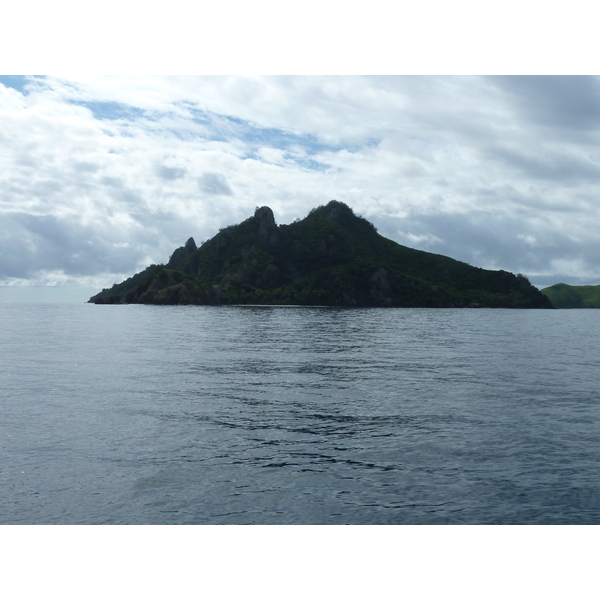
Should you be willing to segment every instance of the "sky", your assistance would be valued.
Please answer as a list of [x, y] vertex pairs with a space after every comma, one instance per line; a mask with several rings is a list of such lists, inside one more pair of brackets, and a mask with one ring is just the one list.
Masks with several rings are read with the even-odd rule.
[[256, 206], [271, 206], [279, 225], [306, 216], [309, 210], [336, 198], [376, 225], [381, 234], [401, 244], [455, 258], [475, 266], [525, 274], [538, 288], [557, 283], [600, 284], [600, 149], [600, 78], [588, 76], [242, 76], [0, 76], [0, 286], [103, 289], [154, 263], [163, 263], [192, 235], [198, 244], [227, 226], [251, 217]]

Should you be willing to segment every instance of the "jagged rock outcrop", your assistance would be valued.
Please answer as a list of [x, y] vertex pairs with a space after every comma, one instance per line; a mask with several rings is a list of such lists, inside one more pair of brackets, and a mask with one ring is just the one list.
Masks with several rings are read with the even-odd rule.
[[277, 227], [273, 212], [268, 206], [262, 206], [264, 207], [257, 208], [254, 215], [254, 218], [257, 224], [259, 238], [261, 242], [269, 246], [273, 246], [277, 244], [278, 237], [277, 234]]

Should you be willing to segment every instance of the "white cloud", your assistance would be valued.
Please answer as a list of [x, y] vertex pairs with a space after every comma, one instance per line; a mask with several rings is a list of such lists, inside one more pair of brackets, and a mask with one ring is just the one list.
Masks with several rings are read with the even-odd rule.
[[199, 179], [200, 188], [205, 194], [221, 196], [233, 196], [233, 192], [230, 187], [225, 177], [218, 173], [205, 172]]
[[535, 237], [532, 235], [519, 234], [516, 238], [522, 241], [528, 245], [534, 247], [537, 245], [537, 241]]
[[87, 282], [86, 277], [110, 279], [131, 274], [151, 262], [162, 262], [192, 234], [198, 241], [213, 236], [219, 228], [246, 219], [257, 205], [271, 205], [279, 223], [289, 222], [336, 197], [379, 226], [380, 232], [394, 240], [484, 266], [599, 283], [597, 222], [599, 210], [597, 183], [600, 173], [599, 80], [592, 78], [360, 77], [139, 77], [66, 77], [28, 78], [23, 93], [0, 85], [0, 281], [50, 281], [46, 273], [64, 273], [51, 281]]
[[438, 244], [442, 244], [443, 240], [436, 236], [431, 234], [426, 234], [416, 235], [410, 232], [398, 230], [397, 235], [399, 239], [403, 240], [405, 245], [414, 246], [418, 245], [422, 247], [424, 246], [427, 247]]

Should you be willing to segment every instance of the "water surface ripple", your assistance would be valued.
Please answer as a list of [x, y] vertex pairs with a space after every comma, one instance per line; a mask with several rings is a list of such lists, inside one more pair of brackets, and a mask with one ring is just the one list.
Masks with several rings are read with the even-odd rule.
[[0, 423], [0, 524], [600, 524], [600, 443], [597, 341], [600, 337], [600, 311], [191, 307], [115, 306], [1, 303], [0, 383], [2, 412]]

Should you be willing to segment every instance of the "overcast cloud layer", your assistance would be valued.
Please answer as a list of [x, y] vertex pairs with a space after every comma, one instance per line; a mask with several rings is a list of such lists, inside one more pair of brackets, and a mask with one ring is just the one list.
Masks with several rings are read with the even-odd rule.
[[377, 226], [381, 234], [407, 246], [449, 256], [480, 267], [524, 273], [540, 288], [555, 283], [600, 284], [599, 184], [600, 180], [600, 79], [593, 77], [291, 77], [0, 77], [0, 285], [59, 285], [101, 288], [128, 277], [149, 264], [163, 262], [192, 235], [198, 243], [215, 235], [220, 228], [251, 217], [256, 206], [270, 205], [278, 223], [288, 223], [332, 199], [342, 200]]

